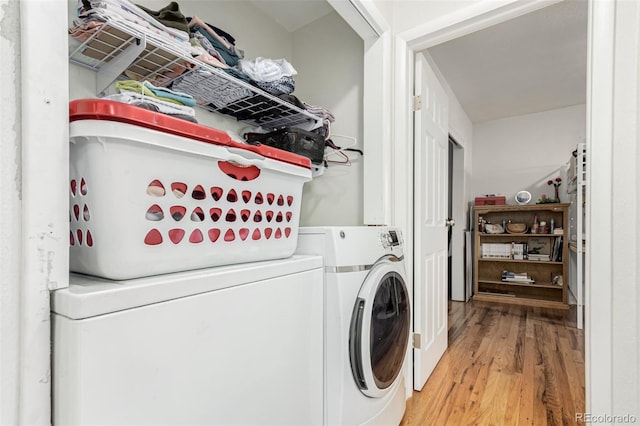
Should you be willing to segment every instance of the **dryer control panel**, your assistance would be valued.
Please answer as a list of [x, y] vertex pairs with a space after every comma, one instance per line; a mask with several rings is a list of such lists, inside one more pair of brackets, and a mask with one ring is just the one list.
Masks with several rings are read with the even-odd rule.
[[400, 231], [395, 230], [390, 230], [380, 234], [381, 241], [384, 248], [391, 248], [399, 246], [402, 244]]

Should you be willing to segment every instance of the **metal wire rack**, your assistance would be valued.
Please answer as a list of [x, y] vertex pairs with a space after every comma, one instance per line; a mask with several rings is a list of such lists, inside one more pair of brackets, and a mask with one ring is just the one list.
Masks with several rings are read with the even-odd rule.
[[117, 79], [147, 80], [156, 85], [169, 86], [180, 78], [180, 90], [197, 98], [199, 106], [207, 110], [234, 117], [239, 121], [270, 131], [284, 127], [298, 127], [310, 130], [322, 125], [322, 120], [314, 115], [260, 89], [236, 78], [220, 69], [195, 59], [180, 47], [154, 34], [135, 29], [116, 21], [107, 21], [93, 34], [87, 40], [80, 42], [70, 37], [70, 62], [96, 71], [96, 93], [103, 94]]

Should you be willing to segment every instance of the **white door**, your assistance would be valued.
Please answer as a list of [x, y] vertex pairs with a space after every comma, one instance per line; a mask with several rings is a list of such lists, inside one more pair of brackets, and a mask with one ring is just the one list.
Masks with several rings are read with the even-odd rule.
[[422, 53], [417, 53], [416, 57], [415, 72], [415, 94], [417, 101], [414, 116], [414, 252], [414, 332], [418, 335], [414, 340], [414, 388], [420, 391], [447, 347], [447, 241], [448, 169], [448, 98]]

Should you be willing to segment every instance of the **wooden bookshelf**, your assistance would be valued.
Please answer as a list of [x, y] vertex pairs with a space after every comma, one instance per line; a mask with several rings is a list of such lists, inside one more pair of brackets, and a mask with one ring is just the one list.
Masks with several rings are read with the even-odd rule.
[[[552, 204], [488, 206], [475, 206], [474, 211], [475, 228], [474, 239], [474, 300], [488, 301], [564, 309], [568, 309], [568, 249], [569, 204], [556, 203]], [[491, 233], [481, 232], [478, 225], [481, 219], [488, 223], [502, 225], [503, 221], [515, 223], [523, 223], [527, 225], [527, 231], [523, 233]], [[552, 218], [556, 228], [562, 228], [562, 233], [531, 233], [535, 216], [539, 222], [550, 224]], [[536, 250], [529, 245], [533, 242], [541, 246], [544, 254], [549, 251], [550, 260], [534, 260], [527, 258], [527, 250]], [[533, 279], [533, 283], [506, 281], [502, 279], [503, 271], [524, 274]], [[525, 248], [524, 259], [514, 259], [513, 251], [508, 249], [516, 244]], [[487, 257], [488, 244], [496, 244], [502, 251], [497, 255], [502, 257]], [[557, 284], [558, 276], [562, 277], [562, 284]]]

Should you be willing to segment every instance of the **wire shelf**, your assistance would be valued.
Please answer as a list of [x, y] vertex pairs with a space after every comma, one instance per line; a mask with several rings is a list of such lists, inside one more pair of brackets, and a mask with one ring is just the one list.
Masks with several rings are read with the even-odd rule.
[[163, 39], [154, 34], [131, 28], [117, 21], [108, 21], [85, 41], [80, 42], [70, 37], [70, 62], [97, 71], [96, 92], [102, 94], [118, 79], [146, 80], [157, 86], [171, 86], [175, 81], [180, 83], [178, 91], [189, 94], [198, 100], [199, 106], [210, 111], [234, 117], [239, 121], [270, 131], [285, 127], [298, 127], [311, 130], [322, 125], [322, 120], [314, 115], [260, 89], [236, 78], [222, 70], [200, 61], [170, 42]]

